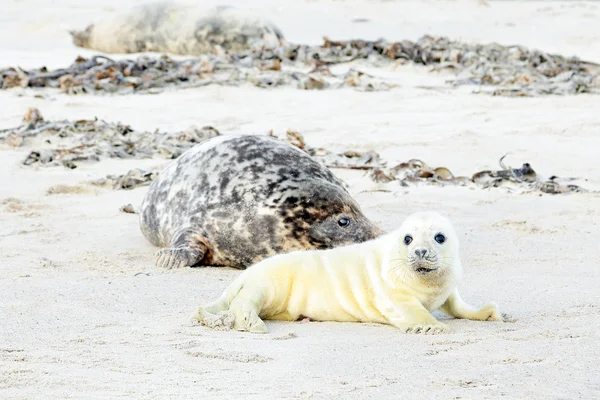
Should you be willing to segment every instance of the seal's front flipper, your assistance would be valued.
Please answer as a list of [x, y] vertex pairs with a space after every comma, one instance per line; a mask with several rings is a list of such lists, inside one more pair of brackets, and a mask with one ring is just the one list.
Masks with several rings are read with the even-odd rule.
[[160, 268], [171, 269], [178, 268], [182, 268], [187, 266], [191, 266], [199, 262], [203, 258], [203, 254], [197, 250], [186, 248], [170, 248], [159, 250], [156, 254], [156, 266]]
[[239, 331], [246, 331], [254, 333], [267, 333], [268, 331], [265, 323], [260, 319], [259, 314], [265, 299], [265, 293], [263, 289], [246, 283], [239, 291], [232, 300], [228, 309], [234, 314], [235, 318], [233, 328]]
[[235, 319], [234, 314], [228, 310], [229, 304], [225, 295], [217, 300], [204, 306], [199, 306], [194, 316], [196, 321], [205, 326], [215, 329], [232, 329]]
[[462, 299], [458, 291], [456, 288], [443, 305], [441, 306], [441, 310], [447, 314], [456, 318], [483, 321], [503, 321], [503, 315], [498, 310], [497, 306], [493, 303], [489, 303], [480, 308], [473, 307]]
[[202, 234], [192, 229], [183, 229], [175, 234], [172, 239], [170, 248], [159, 250], [156, 254], [156, 265], [160, 268], [171, 269], [175, 268], [190, 267], [202, 261], [208, 250], [207, 240]]
[[220, 314], [218, 313], [228, 310], [229, 306], [229, 303], [226, 296], [224, 295], [220, 297], [220, 298], [213, 302], [199, 307], [196, 314], [198, 317], [198, 319], [212, 315]]
[[449, 328], [444, 324], [438, 321], [417, 299], [413, 297], [395, 301], [397, 302], [389, 307], [385, 304], [381, 307], [386, 311], [385, 315], [389, 323], [404, 332], [409, 333], [436, 334], [449, 332]]
[[233, 328], [239, 331], [247, 331], [253, 333], [267, 333], [268, 331], [265, 323], [260, 318], [257, 313], [253, 308], [247, 307], [237, 307], [230, 310], [234, 313], [235, 319], [233, 326]]

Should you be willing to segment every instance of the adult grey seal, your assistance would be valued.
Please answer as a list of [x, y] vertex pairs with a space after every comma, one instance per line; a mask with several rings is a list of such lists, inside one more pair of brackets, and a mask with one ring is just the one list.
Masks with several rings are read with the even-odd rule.
[[283, 33], [271, 22], [246, 11], [227, 6], [211, 7], [160, 1], [135, 6], [128, 10], [111, 15], [92, 24], [82, 31], [71, 31], [73, 42], [76, 46], [111, 53], [164, 52], [181, 55], [198, 55], [215, 52], [218, 47], [224, 50], [239, 51], [249, 49], [253, 42], [260, 41], [272, 47], [279, 45], [283, 39]]
[[332, 172], [298, 148], [278, 139], [264, 135], [223, 135], [199, 144], [185, 152], [163, 171], [151, 185], [141, 205], [140, 224], [144, 236], [155, 246], [164, 247], [157, 254], [157, 266], [167, 268], [191, 266], [196, 264], [245, 268], [269, 256], [295, 250], [332, 248], [343, 245], [362, 242], [380, 236], [384, 232], [363, 215], [359, 206]]

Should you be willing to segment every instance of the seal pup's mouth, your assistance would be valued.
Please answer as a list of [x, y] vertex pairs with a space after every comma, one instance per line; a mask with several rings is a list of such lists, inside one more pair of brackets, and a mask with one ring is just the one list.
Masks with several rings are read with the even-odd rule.
[[414, 259], [409, 259], [409, 263], [413, 270], [414, 271], [419, 274], [428, 274], [433, 272], [439, 269], [440, 267], [436, 261], [438, 261], [434, 258], [430, 259], [426, 258], [412, 258]]
[[423, 274], [428, 274], [433, 272], [439, 269], [439, 266], [432, 262], [422, 261], [416, 261], [413, 265], [413, 269], [416, 273]]
[[418, 267], [414, 270], [418, 273], [425, 274], [427, 274], [437, 270], [439, 268], [437, 268]]

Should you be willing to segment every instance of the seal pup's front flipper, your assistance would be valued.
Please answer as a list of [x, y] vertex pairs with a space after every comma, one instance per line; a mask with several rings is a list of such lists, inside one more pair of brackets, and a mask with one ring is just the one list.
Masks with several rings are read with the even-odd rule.
[[483, 321], [503, 321], [502, 315], [498, 310], [497, 306], [493, 303], [489, 303], [480, 308], [479, 309], [465, 302], [461, 297], [457, 289], [455, 289], [441, 307], [440, 309], [445, 313], [456, 318]]
[[399, 301], [391, 307], [389, 305], [381, 307], [382, 310], [389, 323], [402, 331], [407, 333], [435, 334], [446, 333], [450, 331], [447, 325], [438, 321], [417, 299], [408, 298], [403, 301]]
[[220, 298], [213, 302], [205, 305], [198, 308], [197, 315], [201, 317], [209, 315], [214, 315], [224, 311], [228, 310], [230, 302], [228, 300], [226, 295], [220, 296]]
[[266, 294], [264, 289], [258, 285], [253, 285], [248, 282], [244, 282], [244, 285], [231, 300], [229, 310], [235, 315], [234, 329], [241, 331], [247, 331], [253, 333], [267, 333], [268, 331], [265, 323], [259, 316], [265, 300]]
[[190, 267], [202, 261], [209, 249], [206, 237], [196, 231], [188, 229], [184, 229], [174, 236], [171, 242], [171, 247], [157, 251], [156, 254], [156, 266], [160, 268], [170, 269], [177, 268]]
[[199, 307], [193, 317], [197, 322], [212, 329], [223, 330], [227, 330], [232, 328], [235, 321], [234, 313], [228, 310], [229, 302], [226, 295], [224, 295], [215, 301], [206, 305]]

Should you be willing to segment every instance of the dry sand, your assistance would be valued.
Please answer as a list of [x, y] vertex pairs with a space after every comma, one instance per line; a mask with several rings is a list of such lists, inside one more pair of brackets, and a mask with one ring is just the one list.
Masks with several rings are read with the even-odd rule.
[[[600, 196], [596, 194], [548, 195], [510, 194], [498, 189], [400, 187], [397, 182], [386, 185], [384, 193], [360, 172], [337, 170], [367, 214], [385, 229], [396, 227], [409, 212], [433, 208], [451, 216], [461, 236], [465, 278], [461, 290], [471, 303], [494, 301], [517, 321], [500, 324], [455, 320], [447, 321], [455, 333], [436, 336], [405, 335], [388, 326], [341, 323], [268, 323], [269, 335], [214, 331], [192, 324], [191, 315], [199, 304], [216, 297], [239, 271], [213, 268], [157, 270], [152, 263], [154, 249], [140, 234], [136, 216], [118, 211], [126, 203], [138, 205], [147, 188], [123, 191], [85, 187], [81, 182], [134, 168], [164, 165], [164, 160], [107, 160], [75, 169], [22, 167], [20, 162], [28, 150], [2, 149], [0, 176], [0, 399], [114, 398], [378, 398], [439, 398], [600, 399], [600, 267]], [[364, 93], [347, 90], [316, 92], [282, 89], [208, 87], [150, 95], [71, 97], [53, 92], [42, 100], [32, 91], [0, 91], [0, 128], [18, 125], [28, 107], [38, 107], [48, 119], [103, 118], [130, 124], [136, 128], [169, 130], [211, 124], [225, 133], [300, 130], [311, 144], [336, 149], [375, 149], [391, 164], [417, 157], [467, 176], [479, 169], [496, 167], [498, 157], [510, 151], [507, 161], [515, 165], [528, 161], [542, 174], [588, 178], [587, 186], [600, 186], [600, 96], [584, 96], [510, 99], [470, 94], [468, 90], [426, 90], [415, 87], [420, 84], [439, 84], [444, 78], [414, 67], [382, 71], [402, 85], [390, 92]], [[362, 38], [415, 39], [426, 33], [443, 34], [459, 39], [520, 44], [600, 62], [600, 4], [577, 2], [466, 2], [334, 1], [262, 1], [228, 3], [261, 10], [281, 26], [290, 41], [318, 42], [323, 34], [335, 39]], [[80, 28], [132, 1], [2, 1], [0, 17], [0, 65], [58, 67], [91, 52], [72, 47], [66, 30]], [[74, 185], [67, 193], [45, 194], [54, 185]], [[351, 23], [355, 17], [369, 18], [367, 23]]]

